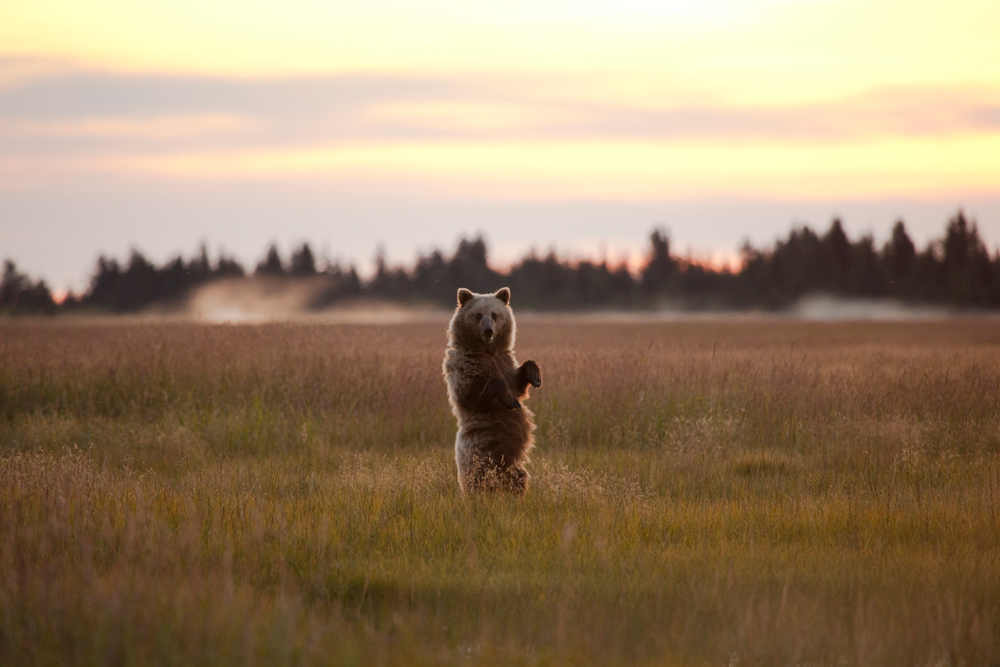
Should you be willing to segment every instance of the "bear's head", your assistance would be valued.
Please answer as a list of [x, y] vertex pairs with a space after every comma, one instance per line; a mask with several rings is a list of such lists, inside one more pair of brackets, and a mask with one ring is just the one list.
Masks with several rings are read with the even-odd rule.
[[454, 346], [466, 349], [490, 350], [494, 349], [507, 350], [513, 348], [516, 331], [515, 321], [510, 306], [510, 289], [505, 287], [492, 294], [476, 294], [465, 288], [458, 289], [458, 304], [449, 327], [449, 336]]

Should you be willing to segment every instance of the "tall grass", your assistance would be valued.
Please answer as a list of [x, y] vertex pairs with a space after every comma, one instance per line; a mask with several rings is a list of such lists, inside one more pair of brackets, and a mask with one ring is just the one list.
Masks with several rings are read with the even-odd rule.
[[455, 429], [440, 374], [445, 324], [371, 327], [309, 325], [215, 326], [58, 320], [0, 322], [0, 664], [485, 664], [1000, 665], [1000, 364], [1000, 327], [990, 320], [910, 324], [813, 324], [769, 322], [618, 324], [522, 322], [518, 355], [540, 361], [545, 382], [530, 400], [539, 424], [533, 486], [526, 498], [459, 496], [451, 452]]

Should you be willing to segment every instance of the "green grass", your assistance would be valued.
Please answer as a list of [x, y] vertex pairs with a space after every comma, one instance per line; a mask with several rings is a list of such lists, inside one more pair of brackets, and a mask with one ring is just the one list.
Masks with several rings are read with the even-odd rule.
[[992, 320], [907, 324], [808, 324], [780, 322], [629, 324], [544, 323], [523, 320], [518, 355], [541, 363], [545, 382], [530, 401], [539, 425], [532, 488], [525, 498], [459, 496], [451, 451], [455, 431], [440, 373], [445, 325], [381, 326], [312, 325], [212, 326], [104, 321], [0, 321], [0, 664], [205, 665], [285, 664], [965, 665], [1000, 665], [1000, 327]]

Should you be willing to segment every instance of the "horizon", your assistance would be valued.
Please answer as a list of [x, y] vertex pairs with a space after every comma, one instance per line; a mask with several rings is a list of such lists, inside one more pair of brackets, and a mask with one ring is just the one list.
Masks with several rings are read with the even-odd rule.
[[224, 244], [210, 244], [204, 240], [191, 244], [188, 250], [174, 250], [151, 253], [136, 243], [119, 244], [120, 253], [99, 251], [86, 263], [76, 257], [75, 264], [88, 267], [70, 284], [57, 285], [45, 274], [34, 271], [14, 256], [3, 255], [0, 260], [12, 260], [21, 272], [34, 279], [44, 280], [59, 303], [71, 293], [78, 295], [86, 291], [100, 257], [112, 259], [124, 266], [135, 251], [155, 265], [162, 266], [175, 259], [192, 259], [204, 248], [209, 258], [215, 262], [224, 257], [236, 260], [251, 275], [273, 245], [286, 263], [295, 250], [305, 244], [315, 253], [318, 267], [324, 265], [355, 269], [363, 281], [374, 276], [377, 258], [381, 252], [389, 266], [411, 270], [420, 258], [437, 251], [449, 257], [462, 241], [482, 238], [486, 244], [491, 268], [504, 273], [531, 256], [544, 257], [553, 252], [561, 263], [576, 265], [584, 262], [605, 263], [610, 267], [626, 267], [633, 276], [639, 275], [649, 251], [649, 236], [656, 230], [664, 231], [671, 243], [672, 255], [689, 263], [715, 271], [739, 272], [742, 267], [740, 248], [745, 242], [760, 250], [769, 250], [796, 229], [808, 228], [822, 236], [835, 219], [839, 219], [852, 242], [870, 234], [878, 249], [889, 239], [891, 227], [897, 221], [902, 221], [915, 245], [921, 249], [942, 238], [947, 221], [961, 211], [977, 229], [990, 255], [1000, 253], [1000, 244], [992, 238], [976, 216], [963, 207], [956, 207], [935, 227], [930, 220], [916, 227], [898, 215], [877, 232], [868, 227], [859, 230], [841, 216], [834, 215], [822, 225], [802, 220], [793, 220], [786, 228], [761, 242], [756, 242], [748, 235], [743, 235], [739, 243], [730, 251], [700, 248], [678, 242], [669, 226], [652, 224], [630, 244], [620, 243], [615, 247], [605, 242], [573, 245], [551, 242], [546, 245], [535, 243], [517, 248], [510, 245], [498, 247], [482, 229], [470, 233], [460, 232], [450, 244], [419, 243], [391, 254], [384, 243], [376, 240], [366, 257], [358, 261], [357, 256], [331, 252], [330, 243], [317, 244], [307, 237], [281, 242], [272, 237], [261, 245], [256, 253], [234, 253]]
[[870, 234], [851, 239], [838, 218], [825, 230], [800, 225], [770, 247], [745, 247], [736, 265], [718, 266], [674, 250], [664, 229], [653, 229], [645, 255], [618, 262], [607, 256], [598, 261], [533, 251], [506, 267], [490, 260], [488, 242], [480, 236], [461, 239], [452, 253], [438, 249], [418, 254], [411, 264], [392, 264], [380, 249], [374, 274], [361, 276], [354, 266], [332, 262], [305, 242], [284, 256], [273, 243], [258, 264], [246, 266], [221, 252], [213, 259], [205, 245], [188, 258], [180, 255], [158, 265], [134, 248], [127, 259], [102, 256], [95, 267], [88, 288], [78, 293], [51, 293], [43, 280], [37, 282], [8, 262], [0, 304], [9, 314], [55, 313], [57, 307], [121, 313], [192, 316], [217, 321], [239, 317], [240, 321], [306, 315], [354, 310], [359, 303], [453, 305], [455, 288], [492, 291], [506, 285], [519, 293], [529, 311], [642, 311], [647, 313], [738, 312], [768, 311], [805, 319], [887, 319], [936, 317], [997, 307], [1000, 301], [1000, 250], [985, 247], [976, 223], [959, 210], [947, 223], [941, 236], [921, 246], [914, 243], [901, 220], [893, 227], [892, 240], [878, 247]]

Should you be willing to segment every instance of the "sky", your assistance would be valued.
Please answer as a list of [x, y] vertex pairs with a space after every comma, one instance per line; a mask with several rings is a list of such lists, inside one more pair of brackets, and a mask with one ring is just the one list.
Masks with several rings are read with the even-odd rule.
[[941, 235], [946, 220], [961, 207], [976, 221], [991, 250], [1000, 244], [1000, 4], [981, 0], [922, 1], [870, 0], [514, 0], [503, 3], [371, 0], [365, 2], [230, 0], [0, 0], [0, 254], [56, 289], [84, 289], [99, 253], [125, 258], [132, 247], [159, 262], [206, 244], [211, 256], [224, 251], [253, 267], [272, 241], [285, 253], [305, 241], [324, 257], [368, 269], [380, 246], [392, 262], [412, 262], [418, 251], [453, 250], [460, 237], [483, 234], [499, 267], [534, 251], [634, 263], [655, 226], [669, 230], [675, 250], [705, 261], [731, 262], [744, 241], [767, 246], [799, 224], [822, 231], [839, 215], [851, 236], [870, 233], [881, 243], [900, 217], [920, 245]]

